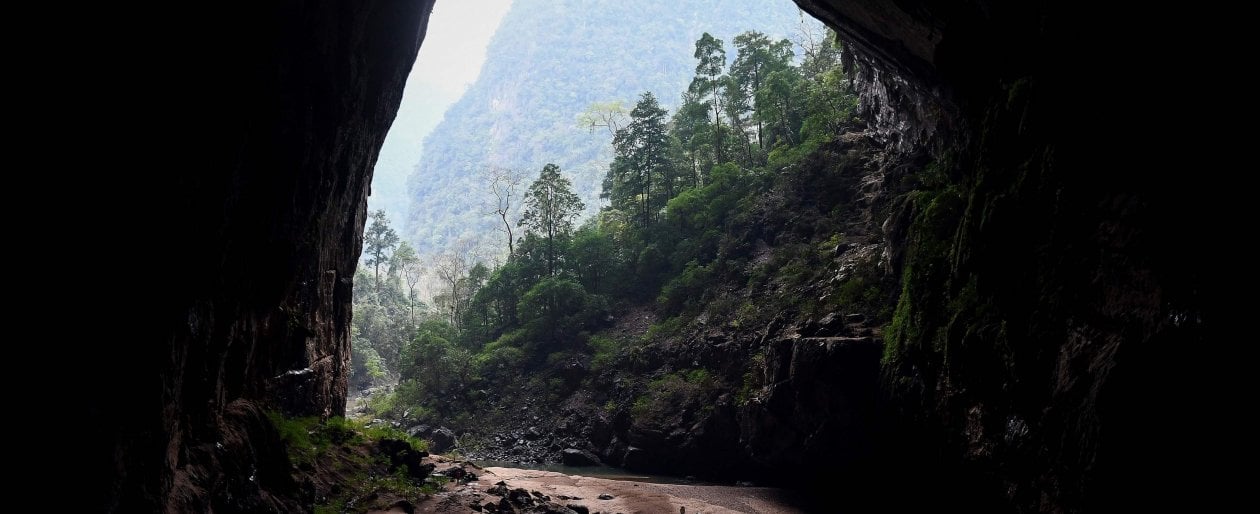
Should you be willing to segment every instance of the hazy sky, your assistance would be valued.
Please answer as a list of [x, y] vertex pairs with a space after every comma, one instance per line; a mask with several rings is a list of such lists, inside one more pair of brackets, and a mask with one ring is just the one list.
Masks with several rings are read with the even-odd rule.
[[441, 120], [443, 114], [475, 80], [485, 59], [485, 49], [512, 0], [441, 0], [436, 3], [416, 62], [408, 81], [397, 117], [385, 141], [376, 166], [368, 209], [386, 209], [394, 227], [400, 230], [407, 209], [406, 178], [419, 160], [423, 140]]

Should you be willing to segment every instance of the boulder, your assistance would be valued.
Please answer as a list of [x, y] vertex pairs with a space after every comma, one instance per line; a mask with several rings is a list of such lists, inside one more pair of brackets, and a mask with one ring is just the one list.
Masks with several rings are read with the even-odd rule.
[[511, 490], [506, 498], [512, 503], [521, 506], [530, 506], [534, 504], [535, 500], [528, 491], [522, 488], [518, 488]]
[[429, 425], [421, 424], [412, 427], [407, 430], [407, 434], [413, 437], [421, 439], [427, 439], [433, 434], [433, 428]]
[[450, 428], [442, 427], [433, 431], [428, 439], [430, 442], [430, 450], [435, 453], [441, 453], [459, 446], [458, 440], [454, 432]]
[[499, 481], [491, 488], [486, 492], [489, 494], [499, 496], [506, 496], [508, 493], [507, 485], [504, 481]]
[[648, 468], [651, 463], [648, 453], [639, 447], [629, 446], [626, 450], [622, 459], [622, 467], [633, 470], [642, 470]]
[[378, 451], [389, 458], [391, 471], [405, 466], [409, 475], [415, 478], [421, 479], [429, 475], [434, 470], [434, 464], [422, 462], [423, 458], [427, 457], [429, 453], [414, 450], [409, 442], [396, 439], [384, 438], [377, 442]]
[[596, 466], [601, 464], [599, 458], [591, 452], [574, 448], [568, 448], [561, 451], [561, 459], [563, 464], [567, 466], [579, 467], [590, 466]]
[[845, 322], [842, 316], [838, 313], [832, 312], [822, 317], [818, 322], [818, 330], [815, 335], [824, 336], [828, 336], [839, 335], [843, 333], [845, 328]]

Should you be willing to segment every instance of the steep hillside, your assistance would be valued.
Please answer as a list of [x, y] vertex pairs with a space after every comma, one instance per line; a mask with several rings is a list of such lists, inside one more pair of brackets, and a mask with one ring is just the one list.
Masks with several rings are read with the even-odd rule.
[[[891, 318], [897, 283], [889, 270], [883, 225], [891, 201], [923, 163], [892, 151], [862, 130], [847, 132], [774, 176], [769, 187], [746, 198], [747, 210], [733, 211], [722, 233], [706, 284], [680, 312], [672, 313], [661, 304], [631, 305], [615, 310], [606, 327], [591, 335], [587, 347], [523, 367], [524, 373], [490, 374], [488, 396], [472, 396], [454, 405], [443, 421], [464, 434], [464, 451], [473, 456], [497, 460], [557, 462], [571, 460], [569, 448], [597, 456], [600, 462], [639, 471], [801, 485], [854, 473], [873, 454], [883, 325]], [[776, 475], [790, 468], [802, 473], [789, 478]]]
[[[592, 214], [597, 209], [600, 185], [608, 166], [610, 133], [604, 128], [581, 127], [578, 118], [592, 103], [622, 101], [627, 112], [640, 92], [653, 91], [665, 106], [677, 106], [679, 91], [683, 91], [695, 73], [694, 44], [705, 30], [727, 41], [740, 32], [757, 29], [776, 38], [795, 37], [803, 21], [800, 11], [789, 1], [711, 0], [623, 2], [615, 0], [516, 0], [490, 43], [481, 75], [424, 142], [424, 153], [407, 185], [412, 204], [402, 230], [423, 254], [437, 253], [462, 240], [485, 244], [496, 255], [505, 249], [487, 204], [492, 197], [483, 172], [490, 167], [512, 168], [530, 177], [550, 161], [561, 166]], [[819, 23], [808, 16], [803, 19], [816, 28]]]

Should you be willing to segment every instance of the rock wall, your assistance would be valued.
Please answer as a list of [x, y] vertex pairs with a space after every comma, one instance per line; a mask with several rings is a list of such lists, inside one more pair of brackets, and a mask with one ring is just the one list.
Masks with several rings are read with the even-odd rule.
[[1141, 49], [1142, 42], [1156, 39], [1150, 14], [1120, 7], [1088, 7], [1071, 3], [825, 1], [796, 0], [802, 7], [833, 25], [854, 53], [867, 119], [886, 136], [930, 151], [934, 159], [917, 191], [906, 196], [888, 222], [891, 262], [902, 281], [902, 293], [886, 341], [884, 379], [891, 408], [900, 413], [885, 448], [901, 450], [905, 483], [969, 484], [972, 501], [991, 496], [1003, 507], [1021, 511], [1066, 512], [1130, 510], [1177, 499], [1193, 468], [1180, 461], [1190, 425], [1202, 414], [1185, 399], [1198, 386], [1177, 375], [1199, 367], [1210, 317], [1203, 291], [1209, 264], [1207, 255], [1179, 242], [1182, 236], [1211, 225], [1205, 184], [1163, 171], [1201, 168], [1175, 149], [1155, 150], [1150, 143], [1164, 139], [1155, 111], [1132, 94], [1178, 97], [1182, 93], [1159, 78], [1157, 57]]
[[229, 2], [172, 11], [167, 22], [133, 27], [143, 53], [117, 57], [147, 71], [135, 85], [158, 113], [126, 144], [132, 166], [157, 169], [140, 185], [113, 199], [120, 212], [130, 212], [129, 204], [143, 204], [144, 217], [117, 220], [117, 233], [145, 232], [147, 240], [119, 248], [139, 270], [120, 291], [143, 298], [110, 323], [126, 320], [130, 344], [86, 351], [90, 422], [104, 431], [90, 453], [102, 462], [101, 476], [110, 478], [99, 493], [106, 512], [295, 511], [304, 509], [301, 489], [288, 478], [288, 463], [263, 412], [276, 409], [291, 415], [337, 416], [344, 410], [349, 354], [351, 280], [359, 254], [372, 166], [400, 102], [402, 89], [424, 35], [432, 1], [372, 0], [351, 2]]

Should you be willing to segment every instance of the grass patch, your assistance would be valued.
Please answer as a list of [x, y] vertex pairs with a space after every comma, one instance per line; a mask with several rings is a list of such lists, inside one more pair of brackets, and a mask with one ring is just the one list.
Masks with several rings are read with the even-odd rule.
[[681, 330], [685, 323], [682, 316], [675, 316], [655, 324], [651, 325], [643, 337], [644, 342], [661, 339], [678, 334]]
[[614, 339], [601, 335], [592, 335], [588, 341], [588, 345], [593, 351], [591, 362], [592, 369], [598, 370], [606, 368], [614, 362], [620, 346]]

